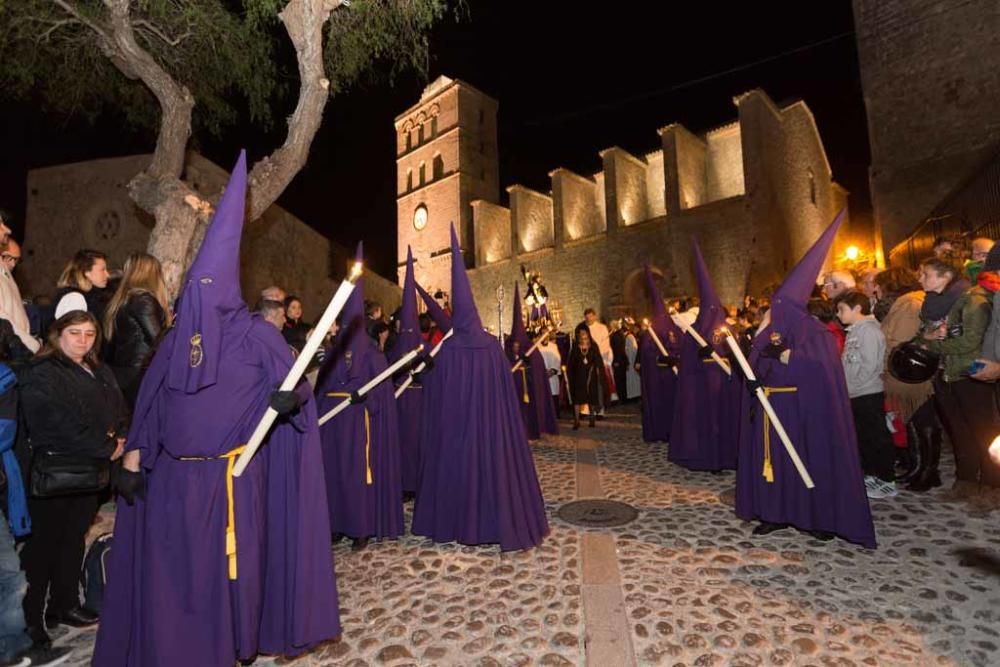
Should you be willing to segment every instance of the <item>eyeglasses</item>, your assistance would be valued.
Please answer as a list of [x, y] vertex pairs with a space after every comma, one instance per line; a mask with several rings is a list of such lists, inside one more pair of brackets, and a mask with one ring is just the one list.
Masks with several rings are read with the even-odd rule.
[[6, 253], [2, 253], [4, 254], [0, 254], [0, 259], [6, 262], [10, 262], [16, 265], [23, 259], [19, 256], [16, 257]]

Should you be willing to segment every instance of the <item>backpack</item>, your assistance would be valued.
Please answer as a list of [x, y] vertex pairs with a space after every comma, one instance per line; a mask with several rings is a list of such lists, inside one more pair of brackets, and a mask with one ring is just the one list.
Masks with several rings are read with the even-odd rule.
[[96, 537], [86, 554], [81, 575], [84, 593], [84, 608], [99, 614], [102, 609], [104, 591], [107, 579], [107, 561], [112, 545], [112, 533], [104, 533]]

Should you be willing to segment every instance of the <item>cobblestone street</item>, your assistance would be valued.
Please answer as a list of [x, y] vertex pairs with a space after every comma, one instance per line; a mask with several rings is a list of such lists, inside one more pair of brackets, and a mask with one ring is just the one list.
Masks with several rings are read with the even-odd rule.
[[[533, 446], [553, 531], [541, 548], [525, 553], [501, 554], [498, 549], [437, 545], [411, 535], [395, 543], [373, 544], [357, 554], [345, 542], [334, 547], [344, 637], [292, 662], [261, 658], [256, 665], [596, 665], [1000, 665], [1000, 530], [995, 515], [970, 513], [968, 506], [940, 502], [937, 492], [921, 496], [909, 493], [873, 503], [879, 548], [872, 552], [839, 540], [823, 543], [789, 529], [758, 539], [718, 496], [734, 484], [734, 474], [691, 473], [667, 463], [665, 446], [642, 443], [637, 410], [629, 408], [614, 412], [596, 428], [571, 432], [564, 421], [565, 435], [536, 442]], [[637, 521], [616, 529], [592, 530], [573, 527], [555, 516], [563, 502], [596, 495], [633, 504], [640, 512]], [[77, 646], [72, 665], [89, 664], [94, 631], [54, 632], [59, 644]], [[112, 516], [105, 514], [94, 532], [107, 529]]]

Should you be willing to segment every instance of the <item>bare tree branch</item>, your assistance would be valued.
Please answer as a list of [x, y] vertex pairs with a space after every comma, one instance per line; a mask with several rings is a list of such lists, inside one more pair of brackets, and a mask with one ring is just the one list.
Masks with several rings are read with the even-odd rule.
[[177, 46], [193, 33], [189, 30], [175, 38], [171, 38], [155, 25], [143, 19], [133, 21], [134, 28], [140, 28], [154, 35], [167, 44], [171, 46]]
[[248, 220], [255, 220], [276, 200], [307, 161], [310, 146], [321, 124], [324, 110], [329, 97], [329, 82], [325, 75], [323, 47], [323, 29], [333, 10], [343, 4], [343, 0], [291, 0], [278, 15], [295, 47], [300, 80], [299, 98], [295, 109], [288, 121], [288, 132], [285, 142], [269, 156], [254, 164], [249, 177], [250, 190]]
[[185, 149], [191, 134], [191, 116], [194, 103], [193, 97], [186, 87], [177, 83], [136, 40], [129, 8], [129, 0], [103, 0], [110, 13], [110, 25], [112, 32], [112, 45], [132, 72], [153, 92], [161, 106], [162, 114], [156, 148], [148, 173], [153, 177], [178, 179], [183, 171]]

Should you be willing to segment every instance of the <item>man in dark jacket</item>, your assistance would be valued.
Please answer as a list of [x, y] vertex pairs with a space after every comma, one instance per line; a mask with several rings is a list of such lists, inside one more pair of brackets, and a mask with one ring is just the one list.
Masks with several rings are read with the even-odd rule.
[[628, 357], [626, 349], [626, 336], [620, 319], [612, 322], [613, 331], [610, 336], [610, 344], [612, 352], [612, 368], [619, 401], [624, 404], [628, 399], [626, 383], [627, 384]]

